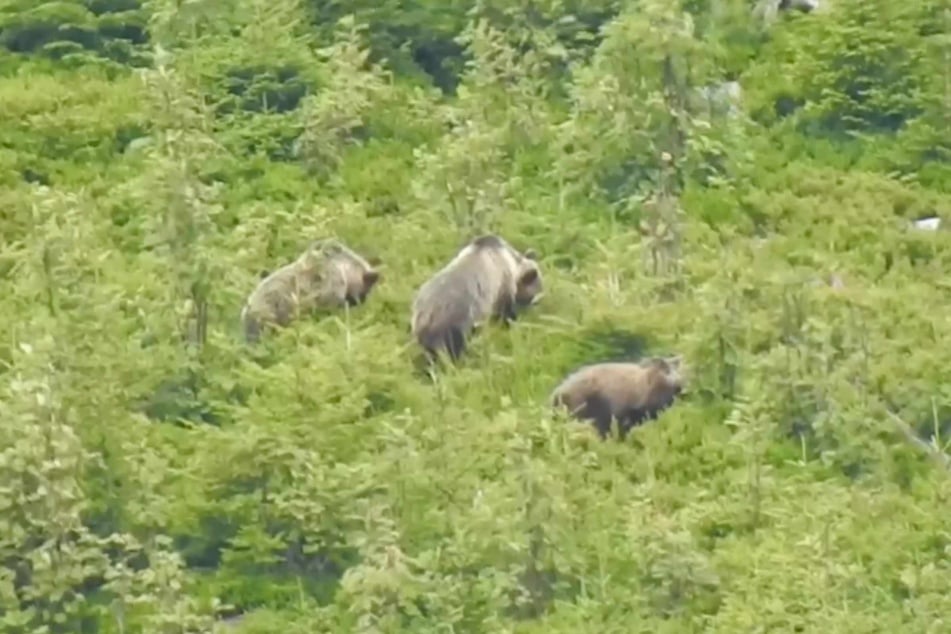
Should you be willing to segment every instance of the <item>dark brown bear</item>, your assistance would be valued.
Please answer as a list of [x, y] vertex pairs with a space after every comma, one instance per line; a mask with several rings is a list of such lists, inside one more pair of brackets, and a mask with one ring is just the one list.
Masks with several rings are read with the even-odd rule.
[[420, 345], [433, 357], [441, 350], [445, 350], [452, 360], [457, 360], [464, 352], [467, 337], [473, 329], [492, 318], [509, 322], [516, 318], [518, 310], [536, 303], [542, 295], [542, 279], [535, 252], [531, 249], [521, 253], [500, 237], [493, 235], [484, 235], [471, 241], [442, 269], [420, 287], [413, 302], [411, 324], [412, 333]]
[[552, 393], [551, 403], [554, 408], [566, 408], [571, 415], [579, 419], [592, 421], [602, 438], [609, 434], [613, 420], [617, 420], [622, 440], [631, 429], [645, 421], [654, 419], [662, 411], [670, 406], [683, 389], [683, 377], [681, 373], [681, 356], [667, 358], [654, 358], [639, 363], [623, 362], [610, 362], [584, 366], [567, 377]]

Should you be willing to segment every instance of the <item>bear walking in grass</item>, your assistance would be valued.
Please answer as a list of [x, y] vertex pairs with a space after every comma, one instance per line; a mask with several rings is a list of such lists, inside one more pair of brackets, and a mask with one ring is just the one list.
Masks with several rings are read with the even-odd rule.
[[414, 337], [432, 358], [441, 350], [445, 350], [455, 362], [462, 354], [466, 346], [466, 338], [472, 330], [491, 318], [509, 322], [516, 318], [518, 310], [536, 303], [542, 294], [542, 280], [536, 253], [530, 249], [521, 253], [500, 237], [492, 234], [480, 236], [471, 241], [443, 268], [421, 286], [413, 302], [411, 328]]
[[571, 415], [579, 419], [592, 421], [602, 438], [609, 434], [613, 420], [617, 420], [622, 440], [631, 429], [645, 421], [656, 418], [659, 413], [670, 406], [683, 389], [682, 360], [680, 356], [666, 358], [653, 358], [639, 363], [625, 362], [610, 362], [584, 366], [567, 377], [552, 393], [551, 403], [554, 408], [566, 408]]
[[360, 305], [380, 279], [380, 273], [361, 256], [336, 239], [325, 239], [313, 242], [297, 259], [264, 277], [248, 298], [241, 315], [246, 340], [251, 343], [259, 340], [263, 327], [285, 327], [299, 317], [319, 310]]

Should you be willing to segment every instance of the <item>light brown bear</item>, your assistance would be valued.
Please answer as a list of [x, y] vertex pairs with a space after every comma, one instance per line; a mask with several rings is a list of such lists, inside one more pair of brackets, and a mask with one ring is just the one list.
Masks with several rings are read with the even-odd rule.
[[457, 360], [465, 351], [467, 335], [490, 318], [508, 323], [516, 319], [518, 311], [537, 302], [542, 294], [542, 278], [535, 251], [531, 249], [521, 253], [498, 235], [488, 234], [473, 239], [445, 266], [419, 288], [412, 306], [411, 330], [415, 338], [433, 359], [440, 350], [445, 350], [453, 361]]
[[653, 358], [638, 363], [628, 362], [611, 362], [594, 364], [582, 367], [564, 379], [551, 395], [551, 403], [554, 408], [567, 408], [570, 414], [579, 419], [591, 421], [603, 439], [609, 434], [613, 420], [617, 420], [621, 439], [625, 438], [631, 429], [645, 421], [655, 419], [660, 412], [670, 406], [683, 389], [684, 379], [681, 372], [683, 358], [676, 356], [667, 358]]
[[241, 315], [246, 340], [251, 343], [258, 340], [264, 327], [286, 327], [297, 318], [321, 310], [362, 304], [381, 277], [379, 271], [340, 241], [330, 238], [313, 242], [297, 259], [264, 277], [248, 298]]

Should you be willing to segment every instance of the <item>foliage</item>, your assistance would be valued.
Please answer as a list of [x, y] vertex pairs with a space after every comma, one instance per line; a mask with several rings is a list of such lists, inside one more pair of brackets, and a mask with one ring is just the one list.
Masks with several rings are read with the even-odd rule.
[[[935, 216], [951, 223], [949, 14], [938, 0], [901, 4], [839, 0], [826, 10], [761, 21], [744, 1], [352, 3], [246, 0], [8, 3], [0, 16], [0, 40], [7, 49], [0, 78], [0, 286], [8, 305], [0, 330], [0, 632], [533, 632], [945, 631], [951, 546], [947, 520], [951, 378], [940, 347], [949, 337], [949, 232], [916, 230], [910, 221]], [[546, 294], [512, 326], [480, 328], [464, 360], [429, 377], [419, 373], [407, 323], [414, 291], [470, 237], [489, 230], [540, 253]], [[300, 321], [251, 348], [241, 342], [238, 312], [260, 277], [294, 258], [309, 241], [329, 234], [382, 263], [383, 278], [364, 305]], [[677, 352], [687, 358], [687, 391], [672, 408], [619, 443], [548, 409], [548, 394], [564, 375], [582, 363]], [[743, 88], [735, 108], [716, 108], [704, 97], [731, 79]]]
[[147, 63], [141, 48], [148, 42], [147, 15], [139, 0], [63, 0], [51, 2], [35, 2], [31, 0], [16, 0], [7, 3], [0, 13], [0, 47], [17, 54], [31, 54], [79, 64], [108, 60], [125, 65], [138, 66]]

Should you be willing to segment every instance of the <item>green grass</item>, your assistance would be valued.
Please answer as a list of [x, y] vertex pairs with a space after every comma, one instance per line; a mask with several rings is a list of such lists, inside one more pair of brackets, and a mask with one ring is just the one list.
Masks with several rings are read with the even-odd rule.
[[[601, 85], [585, 87], [585, 112], [549, 102], [499, 69], [499, 40], [486, 41], [459, 98], [444, 98], [356, 67], [341, 46], [334, 94], [314, 92], [290, 113], [214, 114], [222, 87], [185, 62], [164, 78], [33, 67], [0, 79], [1, 283], [7, 319], [0, 319], [0, 501], [0, 558], [13, 574], [0, 570], [0, 631], [35, 631], [62, 615], [54, 632], [208, 631], [213, 596], [247, 614], [235, 632], [939, 632], [948, 610], [947, 470], [933, 459], [944, 454], [951, 376], [946, 366], [949, 233], [911, 232], [907, 220], [951, 213], [940, 164], [915, 155], [901, 133], [864, 139], [883, 162], [849, 159], [858, 145], [804, 134], [809, 107], [780, 122], [721, 121], [690, 128], [676, 228], [682, 240], [669, 275], [652, 274], [650, 244], [637, 224], [652, 212], [629, 193], [659, 191], [658, 156], [669, 147], [657, 49], [641, 38], [643, 13], [632, 13], [615, 24], [641, 55], [641, 83], [631, 81], [629, 60], [600, 52]], [[478, 230], [490, 230], [540, 254], [546, 296], [508, 328], [490, 324], [471, 339], [467, 357], [432, 380], [418, 371], [409, 325], [413, 293]], [[241, 343], [238, 313], [261, 273], [289, 262], [312, 238], [332, 234], [382, 263], [383, 278], [363, 307], [302, 320], [251, 351]], [[550, 411], [548, 396], [565, 375], [584, 363], [676, 353], [686, 357], [687, 392], [672, 408], [619, 443]], [[810, 35], [798, 21], [784, 43], [767, 42], [745, 75], [754, 104], [768, 103], [768, 79], [791, 62], [828, 70], [820, 60], [790, 61], [781, 52]], [[223, 35], [196, 41], [180, 26], [185, 61], [228, 55]], [[183, 342], [194, 301], [208, 304], [208, 341], [197, 351]], [[710, 62], [703, 43], [678, 33], [676, 54], [700, 67]], [[314, 154], [294, 155], [291, 141], [308, 125], [326, 142]], [[701, 179], [705, 151], [726, 156], [718, 185]], [[288, 39], [262, 65], [311, 54]], [[859, 4], [846, 2], [826, 29], [848, 24]], [[940, 116], [930, 109], [913, 125], [927, 138]], [[889, 412], [906, 422], [931, 450], [910, 443]], [[466, 132], [454, 134], [438, 118], [471, 120]], [[875, 167], [900, 163], [922, 183]], [[459, 212], [467, 198], [480, 204], [473, 215]], [[325, 81], [334, 68], [312, 58]]]

